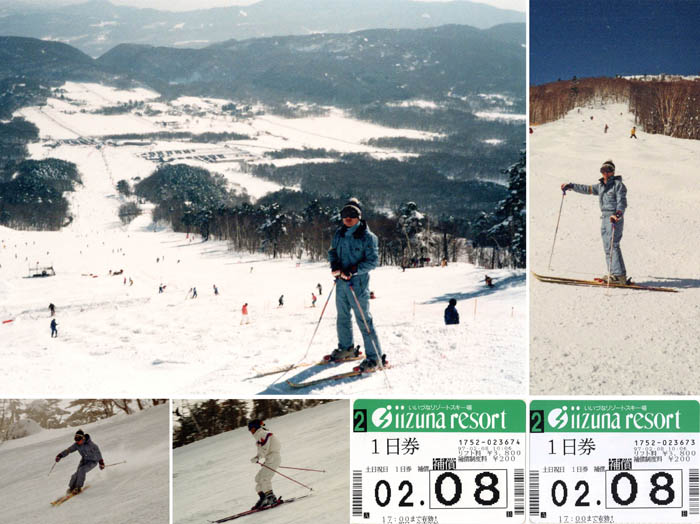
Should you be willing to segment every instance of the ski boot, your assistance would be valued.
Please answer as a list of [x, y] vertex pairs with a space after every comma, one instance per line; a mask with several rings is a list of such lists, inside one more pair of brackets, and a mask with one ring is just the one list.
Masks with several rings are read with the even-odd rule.
[[608, 284], [608, 283], [612, 284], [625, 285], [631, 283], [631, 279], [627, 279], [626, 274], [620, 274], [618, 275], [606, 275], [601, 279], [600, 279], [603, 283]]
[[80, 487], [76, 487], [72, 488], [69, 487], [66, 493], [69, 495], [76, 495], [80, 493], [81, 492], [81, 488]]
[[333, 350], [326, 360], [330, 362], [337, 362], [341, 361], [358, 356], [360, 352], [360, 345], [356, 346], [350, 346], [345, 349], [339, 347]]
[[255, 505], [250, 509], [254, 510], [258, 509], [262, 506], [264, 499], [265, 501], [266, 496], [264, 492], [260, 491], [259, 493], [258, 491], [259, 498]]
[[276, 496], [274, 494], [272, 490], [271, 490], [264, 494], [264, 498], [260, 506], [260, 508], [266, 508], [272, 506], [276, 504], [278, 500]]
[[[360, 365], [355, 368], [355, 371], [359, 371], [361, 373], [371, 372], [375, 370], [378, 364], [376, 360], [368, 357], [362, 361]], [[382, 355], [382, 367], [386, 367], [386, 355]]]

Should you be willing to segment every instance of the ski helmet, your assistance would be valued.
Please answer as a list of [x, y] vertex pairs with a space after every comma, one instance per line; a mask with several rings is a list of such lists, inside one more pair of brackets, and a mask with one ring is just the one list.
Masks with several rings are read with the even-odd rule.
[[85, 434], [82, 429], [80, 429], [75, 433], [74, 438], [75, 442], [86, 439], [85, 438]]
[[248, 430], [256, 430], [263, 426], [264, 424], [263, 420], [258, 419], [254, 419], [248, 422]]

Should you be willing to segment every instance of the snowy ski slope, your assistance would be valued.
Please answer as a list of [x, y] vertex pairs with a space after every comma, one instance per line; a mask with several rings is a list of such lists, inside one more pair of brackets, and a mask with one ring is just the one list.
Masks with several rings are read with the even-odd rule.
[[101, 471], [97, 467], [87, 474], [89, 489], [59, 506], [53, 507], [49, 503], [65, 493], [70, 477], [76, 470], [80, 457], [77, 451], [62, 459], [48, 476], [56, 454], [73, 444], [73, 436], [77, 428], [45, 430], [24, 438], [0, 444], [0, 491], [2, 495], [2, 513], [0, 522], [30, 524], [71, 524], [80, 522], [94, 524], [131, 524], [135, 523], [164, 524], [169, 523], [169, 404], [164, 404], [130, 415], [119, 415], [81, 427], [100, 448], [106, 464], [125, 463], [108, 467]]
[[[140, 147], [62, 143], [54, 148], [44, 147], [52, 134], [76, 130], [72, 137], [100, 134], [81, 113], [68, 113], [54, 100], [41, 110], [23, 108], [22, 115], [36, 122], [46, 140], [31, 146], [32, 158], [57, 157], [76, 162], [84, 183], [70, 198], [75, 220], [60, 232], [27, 232], [0, 228], [0, 323], [0, 337], [5, 364], [0, 371], [0, 395], [13, 395], [29, 386], [33, 394], [47, 396], [178, 396], [189, 394], [228, 396], [233, 387], [238, 394], [291, 393], [284, 379], [302, 380], [335, 373], [352, 365], [333, 369], [301, 368], [288, 374], [248, 380], [259, 373], [299, 362], [315, 362], [336, 346], [334, 301], [329, 305], [312, 346], [310, 340], [332, 283], [328, 264], [231, 253], [224, 242], [208, 241], [152, 225], [148, 212], [124, 227], [116, 216], [121, 200], [114, 187], [118, 179], [147, 176], [157, 165], [139, 156]], [[447, 389], [480, 394], [522, 394], [526, 387], [526, 309], [524, 272], [489, 271], [497, 286], [489, 291], [483, 283], [485, 271], [461, 262], [443, 268], [401, 269], [382, 267], [372, 273], [371, 286], [378, 297], [370, 306], [383, 347], [396, 369], [363, 379], [329, 383], [302, 391], [329, 395], [401, 393], [441, 394]], [[70, 96], [87, 104], [106, 105], [147, 95], [139, 92], [117, 95], [99, 85], [67, 84]], [[277, 127], [275, 134], [289, 133], [288, 140], [265, 138], [272, 147], [327, 147], [318, 135], [301, 133], [305, 125], [300, 119]], [[338, 143], [357, 141], [378, 135], [377, 125], [370, 134], [364, 124], [329, 116], [343, 125], [325, 127], [328, 136], [333, 128]], [[442, 313], [451, 297], [457, 298], [463, 324], [444, 327]], [[56, 277], [27, 279], [29, 265], [54, 266]], [[59, 338], [50, 339], [48, 303], [56, 304]], [[252, 194], [263, 194], [271, 189], [254, 180], [247, 186], [244, 178], [235, 178]], [[309, 307], [317, 282], [325, 289], [315, 309]], [[251, 325], [241, 325], [240, 307], [248, 302]], [[197, 287], [198, 299], [186, 298], [191, 287]], [[284, 293], [286, 306], [277, 309], [277, 298]], [[355, 327], [355, 343], [361, 343], [360, 331]], [[158, 294], [159, 284], [166, 285], [164, 294]], [[110, 270], [124, 273], [110, 277]], [[214, 283], [221, 295], [213, 295]], [[100, 115], [98, 125], [107, 127]]]
[[[285, 469], [280, 471], [314, 490], [310, 491], [278, 475], [273, 476], [272, 485], [275, 494], [284, 498], [298, 497], [311, 493], [310, 497], [244, 518], [259, 524], [305, 524], [310, 522], [327, 523], [347, 522], [349, 515], [349, 401], [340, 400], [268, 420], [265, 426], [281, 440], [282, 465], [322, 470], [326, 473], [309, 472]], [[173, 450], [173, 524], [197, 524], [221, 518], [250, 509], [257, 500], [254, 478], [260, 466], [250, 463], [249, 459], [256, 454], [255, 442], [246, 428], [242, 427]]]
[[555, 285], [530, 279], [531, 394], [697, 394], [700, 390], [694, 369], [700, 354], [700, 328], [697, 320], [700, 312], [699, 235], [700, 228], [698, 170], [700, 163], [700, 142], [646, 134], [638, 127], [637, 140], [629, 138], [634, 119], [625, 105], [617, 104], [583, 108], [569, 113], [564, 119], [537, 127], [530, 137], [529, 211], [530, 267], [535, 273], [576, 278], [602, 277], [607, 271], [600, 235], [600, 211], [596, 197], [567, 192], [564, 203], [550, 270], [548, 266], [562, 194], [560, 187], [563, 182], [594, 183], [600, 178], [599, 167], [605, 160], [612, 159], [628, 190], [628, 206], [621, 246], [628, 273], [637, 283], [678, 288], [680, 293], [668, 293]]

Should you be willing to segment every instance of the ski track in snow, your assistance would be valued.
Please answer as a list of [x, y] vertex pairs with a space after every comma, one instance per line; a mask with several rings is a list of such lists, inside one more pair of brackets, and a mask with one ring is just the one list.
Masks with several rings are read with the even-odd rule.
[[[249, 380], [254, 374], [302, 361], [315, 362], [336, 347], [335, 303], [329, 304], [311, 349], [307, 348], [332, 282], [327, 264], [234, 253], [222, 242], [176, 233], [150, 221], [149, 207], [126, 227], [116, 217], [122, 199], [114, 188], [118, 179], [149, 176], [156, 165], [136, 155], [143, 148], [63, 144], [49, 150], [40, 143], [29, 145], [32, 158], [57, 157], [77, 163], [84, 184], [69, 196], [75, 220], [60, 232], [27, 232], [0, 228], [0, 323], [0, 335], [6, 364], [0, 371], [0, 395], [16, 396], [23, 390], [39, 396], [128, 396], [160, 397], [187, 394], [211, 395], [305, 393], [330, 395], [387, 393], [443, 394], [447, 391], [480, 394], [524, 394], [526, 378], [526, 323], [525, 276], [523, 271], [488, 270], [498, 287], [488, 291], [483, 282], [484, 270], [465, 263], [402, 271], [392, 266], [372, 271], [371, 287], [379, 297], [370, 304], [384, 352], [396, 369], [363, 378], [338, 381], [303, 390], [291, 390], [285, 379], [317, 378], [351, 369], [351, 363], [332, 368], [300, 368], [282, 375]], [[59, 101], [54, 100], [39, 113], [31, 108], [20, 111], [40, 126], [42, 136], [61, 136], [66, 127], [97, 135], [97, 129], [85, 127], [95, 115], [67, 114]], [[445, 327], [442, 313], [451, 297], [456, 297], [463, 324]], [[27, 279], [29, 265], [54, 266], [56, 277]], [[59, 338], [50, 339], [48, 303], [56, 304]], [[320, 281], [324, 289], [315, 309], [310, 308], [311, 293]], [[111, 97], [111, 91], [91, 86], [83, 96]], [[249, 303], [251, 325], [240, 325], [242, 303]], [[363, 125], [344, 135], [359, 139]], [[185, 298], [193, 285], [198, 291], [198, 299]], [[358, 326], [354, 326], [355, 343], [363, 344]], [[285, 308], [276, 308], [280, 294], [285, 294]], [[124, 269], [123, 275], [109, 277], [109, 272]], [[212, 284], [219, 286], [220, 296], [213, 296]], [[157, 294], [160, 283], [166, 285], [165, 293]], [[293, 126], [304, 128], [298, 119]], [[59, 126], [41, 114], [60, 122]]]
[[[533, 272], [576, 278], [600, 277], [607, 272], [600, 235], [600, 212], [597, 197], [568, 192], [565, 198], [550, 271], [548, 266], [561, 198], [560, 184], [567, 182], [594, 183], [600, 178], [599, 167], [606, 159], [612, 159], [628, 190], [628, 208], [621, 246], [628, 274], [638, 283], [679, 288], [676, 294], [629, 290], [580, 287], [549, 284], [530, 278], [531, 394], [697, 394], [700, 389], [695, 375], [691, 373], [700, 355], [700, 326], [697, 321], [700, 311], [700, 283], [697, 246], [700, 217], [696, 209], [700, 194], [695, 178], [700, 160], [700, 142], [647, 134], [637, 128], [637, 141], [628, 137], [635, 120], [625, 105], [616, 104], [572, 111], [562, 120], [537, 127], [530, 140], [530, 264]], [[602, 131], [606, 122], [610, 127], [607, 134]]]
[[111, 466], [101, 471], [97, 467], [87, 474], [88, 490], [56, 507], [51, 507], [50, 502], [65, 494], [70, 476], [75, 472], [80, 458], [77, 451], [62, 459], [48, 476], [56, 454], [73, 444], [73, 435], [78, 428], [43, 430], [39, 433], [17, 440], [7, 441], [0, 445], [0, 463], [5, 474], [0, 476], [0, 488], [3, 504], [1, 521], [28, 524], [69, 524], [80, 522], [95, 524], [132, 524], [136, 522], [167, 524], [169, 520], [169, 404], [152, 407], [128, 416], [122, 414], [90, 424], [80, 426], [99, 446], [106, 464], [112, 464], [126, 460], [126, 464]]
[[[260, 524], [306, 524], [310, 522], [346, 522], [350, 513], [349, 490], [349, 402], [340, 400], [268, 420], [265, 425], [280, 439], [281, 447], [282, 465], [326, 470], [326, 473], [284, 470], [284, 474], [313, 488], [310, 497], [255, 514], [249, 518]], [[248, 510], [256, 501], [254, 477], [260, 466], [249, 463], [249, 458], [255, 455], [255, 442], [244, 426], [173, 450], [173, 524], [198, 524]], [[311, 491], [275, 474], [271, 483], [275, 494], [284, 498], [303, 496]]]

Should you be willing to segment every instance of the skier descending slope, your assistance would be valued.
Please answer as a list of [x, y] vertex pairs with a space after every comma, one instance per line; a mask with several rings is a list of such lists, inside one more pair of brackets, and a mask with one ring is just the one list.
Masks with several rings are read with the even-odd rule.
[[259, 498], [257, 502], [251, 509], [260, 509], [276, 504], [278, 500], [273, 493], [271, 481], [274, 471], [281, 465], [280, 443], [276, 436], [265, 428], [263, 420], [257, 419], [253, 419], [248, 424], [248, 429], [256, 442], [257, 452], [256, 456], [251, 458], [251, 463], [257, 463], [264, 464], [255, 476], [256, 488]]
[[624, 222], [623, 216], [627, 206], [627, 190], [620, 176], [615, 176], [615, 166], [612, 160], [606, 160], [600, 169], [602, 176], [596, 185], [590, 185], [570, 183], [562, 184], [561, 188], [564, 193], [568, 190], [572, 190], [578, 193], [596, 195], [599, 199], [599, 203], [602, 214], [601, 233], [608, 269], [608, 274], [603, 279], [606, 283], [609, 277], [611, 284], [627, 284], [626, 270], [620, 246], [621, 239], [623, 234]]
[[382, 356], [380, 345], [369, 309], [369, 272], [378, 266], [378, 239], [369, 229], [366, 222], [362, 218], [362, 210], [359, 201], [354, 198], [349, 200], [341, 210], [342, 226], [335, 232], [329, 254], [332, 274], [337, 280], [336, 298], [338, 347], [331, 355], [331, 360], [336, 360], [353, 357], [355, 353], [352, 325], [351, 311], [353, 311], [363, 337], [367, 358], [359, 365], [359, 372], [371, 371], [376, 368]]
[[71, 476], [67, 493], [76, 494], [80, 492], [84, 484], [87, 473], [99, 464], [100, 470], [104, 469], [105, 465], [99, 447], [91, 439], [89, 434], [85, 434], [80, 428], [75, 434], [74, 439], [74, 443], [69, 447], [61, 452], [55, 457], [55, 461], [58, 462], [72, 452], [78, 451], [81, 457], [78, 467], [75, 473]]

